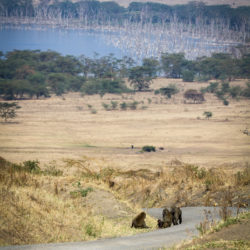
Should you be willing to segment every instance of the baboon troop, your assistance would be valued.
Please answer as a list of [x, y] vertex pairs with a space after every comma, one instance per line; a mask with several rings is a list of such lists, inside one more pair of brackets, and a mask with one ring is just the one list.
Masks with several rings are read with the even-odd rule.
[[173, 206], [170, 211], [166, 208], [163, 209], [162, 215], [163, 219], [158, 219], [158, 228], [166, 228], [171, 226], [173, 222], [173, 225], [177, 225], [182, 223], [182, 212], [180, 208], [178, 207]]
[[132, 221], [131, 229], [132, 227], [137, 228], [149, 228], [146, 225], [145, 221], [146, 215], [146, 213], [144, 212], [142, 212], [136, 216]]
[[173, 225], [177, 225], [182, 223], [182, 212], [180, 208], [178, 207], [172, 206], [174, 207], [171, 207], [172, 220], [173, 224]]
[[[162, 214], [162, 219], [158, 219], [157, 224], [159, 229], [160, 228], [166, 228], [171, 227], [172, 224], [175, 225], [181, 224], [182, 222], [182, 212], [180, 208], [175, 206], [172, 206], [170, 210], [170, 211], [166, 208], [163, 209]], [[136, 216], [132, 221], [131, 229], [132, 227], [137, 228], [148, 228], [148, 227], [145, 222], [146, 214], [145, 212], [142, 212]]]

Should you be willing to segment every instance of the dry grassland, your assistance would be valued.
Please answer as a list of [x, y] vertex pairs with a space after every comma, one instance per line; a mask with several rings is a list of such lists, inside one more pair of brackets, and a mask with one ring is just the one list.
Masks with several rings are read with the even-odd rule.
[[[250, 117], [249, 100], [230, 100], [229, 106], [224, 106], [221, 100], [209, 94], [205, 96], [206, 102], [202, 104], [183, 103], [183, 90], [191, 88], [199, 89], [207, 85], [206, 83], [184, 83], [180, 80], [159, 79], [154, 82], [153, 88], [157, 89], [170, 83], [176, 83], [181, 92], [171, 99], [167, 100], [159, 95], [155, 95], [151, 92], [119, 95], [89, 96], [82, 97], [76, 93], [67, 94], [63, 97], [55, 97], [43, 100], [23, 100], [18, 103], [22, 107], [18, 112], [18, 116], [12, 123], [0, 123], [1, 156], [12, 162], [21, 162], [25, 160], [38, 160], [43, 164], [47, 164], [52, 161], [59, 161], [64, 158], [80, 159], [84, 156], [107, 160], [109, 165], [125, 169], [135, 169], [144, 168], [153, 169], [165, 165], [177, 159], [183, 162], [209, 167], [227, 165], [227, 168], [244, 165], [250, 158], [249, 136], [243, 134], [242, 130], [250, 127]], [[123, 111], [119, 110], [107, 111], [103, 108], [102, 103], [110, 104], [111, 100], [119, 103], [136, 101], [141, 102], [136, 110]], [[141, 147], [145, 145], [152, 145], [158, 148], [163, 146], [165, 150], [159, 150], [155, 153], [140, 153]], [[208, 120], [203, 117], [204, 110], [213, 112], [213, 117]], [[232, 83], [244, 85], [245, 80]], [[93, 108], [97, 113], [93, 114]], [[142, 109], [142, 105], [147, 107]], [[131, 149], [132, 144], [135, 148]]]
[[[83, 97], [76, 93], [71, 93], [61, 97], [54, 97], [42, 100], [23, 100], [18, 102], [21, 107], [15, 120], [8, 123], [0, 122], [0, 212], [1, 216], [0, 231], [0, 245], [23, 244], [50, 242], [79, 241], [133, 234], [144, 231], [156, 229], [156, 221], [147, 216], [146, 222], [150, 229], [138, 230], [130, 228], [132, 218], [144, 207], [160, 207], [175, 204], [180, 206], [213, 205], [247, 206], [249, 202], [250, 171], [249, 156], [249, 137], [241, 132], [250, 127], [249, 100], [230, 100], [229, 106], [224, 106], [221, 101], [209, 94], [205, 96], [206, 102], [202, 104], [184, 103], [183, 93], [186, 89], [206, 87], [208, 83], [184, 83], [180, 80], [158, 79], [153, 83], [153, 88], [157, 89], [170, 83], [176, 83], [181, 91], [173, 99], [167, 99], [149, 92], [122, 95], [88, 96]], [[111, 101], [130, 103], [137, 100], [140, 104], [136, 110], [120, 110], [106, 111], [101, 103], [110, 104]], [[158, 151], [150, 153], [140, 153], [143, 145], [155, 145]], [[34, 171], [33, 167], [35, 162], [21, 163], [28, 160], [39, 160], [41, 169]], [[203, 117], [203, 111], [212, 111], [213, 117], [207, 120]], [[231, 84], [244, 85], [244, 81], [237, 81]], [[8, 163], [2, 157], [19, 165]], [[164, 151], [158, 148], [164, 146]]]

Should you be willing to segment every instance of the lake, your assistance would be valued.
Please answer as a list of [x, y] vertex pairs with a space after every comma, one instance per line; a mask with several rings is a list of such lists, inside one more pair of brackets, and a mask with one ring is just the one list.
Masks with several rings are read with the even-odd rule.
[[78, 29], [43, 28], [21, 26], [12, 28], [3, 26], [0, 30], [0, 51], [5, 52], [15, 50], [39, 50], [44, 51], [51, 50], [56, 51], [64, 55], [70, 55], [79, 56], [83, 54], [89, 57], [94, 57], [94, 53], [98, 53], [100, 57], [112, 53], [115, 57], [120, 58], [123, 56], [130, 56], [139, 64], [144, 57], [155, 57], [159, 59], [162, 52], [175, 53], [184, 52], [187, 59], [194, 59], [203, 56], [208, 56], [216, 52], [231, 53], [231, 44], [220, 41], [215, 42], [215, 38], [190, 37], [190, 35], [184, 33], [179, 35], [170, 31], [157, 30], [148, 32], [141, 30], [139, 33], [138, 29], [110, 31], [98, 31]]
[[95, 52], [102, 56], [107, 55], [112, 52], [117, 58], [121, 58], [124, 53], [119, 49], [110, 44], [108, 44], [104, 38], [104, 35], [93, 31], [75, 30], [49, 29], [51, 28], [43, 29], [30, 29], [4, 28], [0, 30], [0, 51], [6, 52], [14, 50], [39, 50], [44, 51], [51, 50], [56, 51], [64, 55], [70, 55], [79, 56], [83, 54], [89, 57], [93, 57]]

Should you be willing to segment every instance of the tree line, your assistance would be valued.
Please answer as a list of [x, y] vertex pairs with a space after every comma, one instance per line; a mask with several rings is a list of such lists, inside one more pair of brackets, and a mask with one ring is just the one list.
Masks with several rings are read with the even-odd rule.
[[[141, 65], [136, 65], [134, 61], [129, 57], [125, 56], [120, 59], [111, 54], [101, 57], [96, 54], [92, 59], [83, 55], [76, 57], [69, 55], [64, 56], [59, 53], [54, 51], [26, 50], [15, 50], [10, 52], [5, 53], [0, 52], [0, 95], [3, 99], [10, 100], [15, 100], [24, 98], [43, 97], [48, 97], [52, 94], [61, 95], [70, 91], [81, 92], [85, 95], [99, 94], [101, 96], [107, 93], [116, 93], [118, 94], [133, 91], [144, 91], [149, 89], [152, 82], [156, 77], [161, 76], [169, 78], [181, 78], [185, 81], [190, 82], [195, 81], [207, 81], [212, 79], [216, 79], [229, 82], [237, 78], [250, 78], [250, 54], [246, 54], [241, 58], [237, 59], [228, 54], [218, 53], [214, 54], [210, 57], [202, 57], [192, 61], [186, 59], [184, 53], [171, 54], [163, 53], [160, 59], [150, 58], [144, 58]], [[160, 91], [168, 96], [175, 93], [175, 89], [165, 89]], [[128, 78], [131, 88], [126, 85], [124, 79]]]
[[235, 8], [231, 8], [230, 5], [214, 5], [208, 6], [201, 2], [193, 1], [184, 5], [177, 5], [169, 6], [165, 4], [146, 2], [148, 3], [133, 2], [126, 8], [119, 5], [115, 2], [102, 2], [90, 0], [73, 2], [69, 1], [60, 1], [40, 0], [38, 4], [34, 4], [32, 0], [0, 0], [0, 16], [7, 17], [31, 17], [45, 19], [51, 19], [55, 18], [64, 19], [77, 19], [82, 22], [102, 24], [105, 23], [123, 23], [124, 21], [148, 23], [147, 22], [164, 24], [169, 22], [174, 19], [179, 22], [195, 24], [202, 22], [209, 24], [212, 22], [218, 22], [218, 20], [223, 20], [231, 30], [238, 30], [243, 28], [250, 32], [250, 20], [249, 16], [250, 8], [249, 6]]

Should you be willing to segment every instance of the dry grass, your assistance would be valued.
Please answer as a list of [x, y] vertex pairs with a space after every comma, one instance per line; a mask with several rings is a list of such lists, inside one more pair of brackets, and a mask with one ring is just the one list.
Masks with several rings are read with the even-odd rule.
[[[221, 205], [225, 197], [234, 205], [241, 204], [246, 206], [249, 201], [249, 182], [250, 178], [249, 163], [249, 137], [241, 132], [250, 125], [249, 100], [230, 100], [230, 106], [225, 106], [213, 96], [205, 95], [206, 102], [202, 104], [184, 104], [182, 95], [185, 89], [206, 87], [207, 83], [184, 83], [179, 80], [157, 79], [152, 86], [156, 89], [175, 82], [182, 91], [169, 101], [151, 92], [121, 95], [105, 95], [102, 99], [98, 96], [88, 96], [82, 97], [76, 93], [71, 93], [64, 96], [41, 100], [25, 100], [18, 102], [21, 107], [14, 123], [0, 123], [1, 156], [12, 162], [17, 163], [30, 160], [39, 160], [41, 170], [32, 173], [17, 166], [1, 160], [0, 177], [0, 211], [1, 215], [0, 236], [0, 245], [89, 240], [99, 238], [133, 234], [139, 231], [130, 228], [131, 219], [142, 207], [167, 206], [177, 203], [181, 206], [190, 205]], [[126, 102], [139, 101], [139, 109], [123, 111], [119, 110], [106, 111], [101, 104], [109, 101]], [[143, 145], [154, 145], [158, 151], [150, 153], [140, 153]], [[206, 110], [213, 112], [213, 117], [209, 120], [201, 117]], [[156, 226], [156, 221], [147, 217], [147, 223], [153, 230]], [[244, 80], [232, 83], [243, 85]], [[90, 188], [94, 191], [82, 196]], [[90, 109], [98, 110], [95, 115]], [[144, 105], [149, 107], [146, 109], [140, 109]], [[164, 151], [158, 148], [164, 146]], [[109, 214], [115, 214], [114, 218]]]
[[[78, 190], [74, 184], [82, 180], [76, 176], [49, 176], [42, 173], [31, 173], [19, 166], [10, 163], [1, 158], [0, 167], [0, 212], [1, 216], [0, 233], [0, 245], [13, 245], [56, 242], [77, 241], [91, 240], [99, 238], [114, 237], [124, 235], [130, 235], [151, 230], [155, 228], [156, 224], [155, 220], [147, 216], [147, 223], [152, 229], [137, 230], [130, 228], [132, 219], [136, 212], [141, 211], [136, 209], [131, 209], [126, 202], [129, 213], [125, 213], [121, 210], [120, 215], [111, 218], [102, 214], [101, 211], [95, 213], [87, 206], [86, 198], [81, 196], [73, 197], [71, 195], [72, 191]], [[96, 193], [101, 187], [101, 185], [95, 186], [95, 182], [90, 182], [86, 185], [91, 186]], [[113, 201], [113, 204], [118, 205], [123, 201]], [[102, 200], [94, 202], [101, 204]]]
[[[145, 169], [123, 171], [109, 167], [101, 167], [100, 160], [85, 157], [81, 160], [68, 159], [64, 161], [65, 165], [61, 168], [66, 170], [62, 173], [54, 168], [52, 172], [48, 171], [48, 167], [44, 170], [35, 171], [24, 168], [25, 164], [12, 164], [1, 158], [0, 167], [0, 211], [2, 220], [0, 227], [0, 245], [25, 244], [90, 240], [101, 238], [128, 235], [148, 230], [138, 230], [130, 228], [132, 217], [139, 212], [141, 207], [170, 206], [174, 204], [185, 206], [204, 205], [206, 196], [210, 194], [210, 203], [224, 205], [225, 201], [232, 206], [246, 205], [249, 201], [249, 186], [250, 178], [248, 165], [245, 170], [234, 175], [226, 173], [219, 169], [213, 169], [207, 170], [191, 165], [182, 164], [167, 166], [156, 172]], [[156, 221], [147, 216], [147, 224], [152, 230], [156, 228]], [[244, 174], [244, 179], [238, 178]], [[98, 162], [99, 168], [94, 167]], [[60, 173], [59, 177], [53, 173]], [[227, 212], [222, 210], [223, 215]]]
[[[78, 94], [73, 93], [60, 97], [55, 97], [43, 100], [28, 100], [18, 101], [21, 108], [18, 112], [18, 116], [13, 123], [0, 123], [1, 156], [13, 162], [20, 162], [32, 159], [37, 159], [42, 163], [48, 163], [54, 160], [58, 161], [64, 158], [80, 158], [84, 155], [102, 159], [103, 157], [115, 166], [128, 169], [143, 168], [157, 168], [176, 159], [192, 164], [208, 167], [225, 164], [235, 170], [235, 162], [239, 167], [249, 160], [249, 137], [241, 133], [246, 127], [250, 127], [249, 100], [231, 101], [229, 106], [225, 106], [215, 97], [208, 94], [204, 97], [208, 100], [202, 104], [183, 104], [183, 92], [189, 88], [199, 89], [207, 85], [203, 83], [184, 83], [179, 80], [157, 79], [154, 84], [154, 89], [173, 83], [177, 84], [181, 92], [169, 101], [151, 92], [121, 95], [105, 95], [102, 99], [98, 96], [88, 96], [82, 97]], [[139, 108], [135, 110], [119, 111], [121, 110], [107, 111], [102, 106], [103, 102], [109, 103], [113, 100], [120, 103], [136, 101], [140, 102]], [[164, 147], [165, 150], [147, 154], [138, 153], [143, 145], [152, 145], [157, 147]], [[209, 121], [203, 118], [204, 111], [211, 111], [214, 115]], [[97, 114], [92, 114], [88, 105], [97, 110]], [[144, 110], [139, 109], [144, 105], [149, 107]], [[135, 147], [134, 151], [129, 147], [133, 144]], [[243, 80], [234, 84], [244, 84]]]

